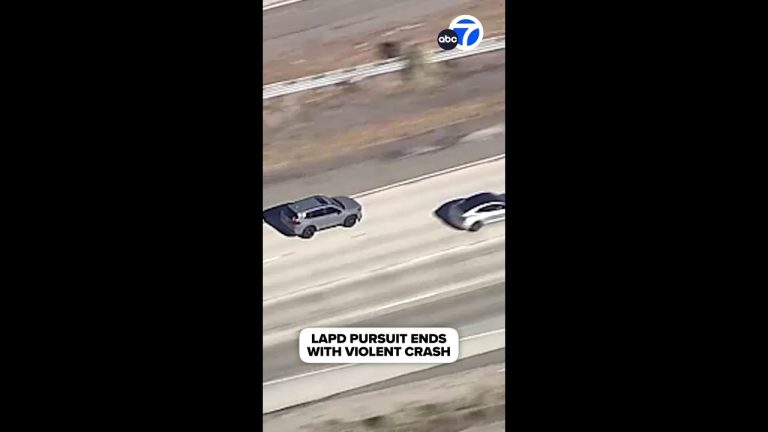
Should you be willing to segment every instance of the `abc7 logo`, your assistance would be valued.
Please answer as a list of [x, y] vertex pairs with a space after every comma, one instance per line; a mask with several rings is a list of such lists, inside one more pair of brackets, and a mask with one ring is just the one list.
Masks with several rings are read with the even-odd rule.
[[454, 49], [457, 45], [459, 40], [457, 35], [455, 31], [450, 29], [445, 29], [440, 32], [437, 39], [438, 45], [444, 50], [450, 50]]
[[439, 46], [444, 50], [451, 50], [458, 47], [461, 50], [470, 50], [475, 48], [482, 42], [484, 33], [482, 23], [476, 18], [470, 15], [460, 15], [453, 20], [447, 29], [441, 31], [438, 35], [437, 41]]

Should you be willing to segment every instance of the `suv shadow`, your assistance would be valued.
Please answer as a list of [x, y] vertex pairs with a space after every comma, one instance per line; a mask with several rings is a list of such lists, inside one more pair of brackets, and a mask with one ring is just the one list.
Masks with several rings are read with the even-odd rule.
[[285, 225], [285, 224], [281, 219], [281, 213], [287, 208], [287, 204], [283, 204], [269, 208], [263, 211], [263, 220], [274, 229], [286, 237], [297, 237], [291, 228]]

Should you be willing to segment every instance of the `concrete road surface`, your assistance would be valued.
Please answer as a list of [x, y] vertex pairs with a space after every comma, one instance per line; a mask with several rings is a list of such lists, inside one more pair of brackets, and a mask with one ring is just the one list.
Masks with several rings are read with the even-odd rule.
[[437, 296], [460, 289], [504, 280], [504, 250], [505, 222], [491, 225], [476, 233], [461, 231], [448, 227], [433, 213], [445, 203], [480, 192], [505, 193], [505, 160], [501, 159], [428, 178], [358, 198], [363, 206], [363, 220], [353, 228], [337, 228], [319, 232], [310, 240], [287, 236], [277, 230], [283, 226], [276, 216], [277, 210], [268, 210], [263, 228], [264, 279], [263, 283], [264, 345], [295, 338], [301, 328], [311, 325], [335, 325], [339, 322], [385, 311], [425, 298]]

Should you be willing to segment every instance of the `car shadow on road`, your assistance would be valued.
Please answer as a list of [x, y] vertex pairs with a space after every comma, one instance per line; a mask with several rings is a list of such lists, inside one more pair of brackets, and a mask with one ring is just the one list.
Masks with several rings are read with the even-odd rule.
[[436, 218], [440, 219], [445, 225], [456, 230], [461, 230], [461, 229], [450, 223], [448, 216], [449, 209], [455, 204], [461, 201], [461, 198], [456, 200], [452, 200], [447, 202], [443, 204], [434, 211], [433, 214]]
[[295, 233], [281, 220], [281, 216], [282, 212], [287, 206], [286, 204], [282, 204], [277, 206], [269, 208], [263, 211], [263, 221], [269, 225], [281, 234], [286, 237], [296, 237]]

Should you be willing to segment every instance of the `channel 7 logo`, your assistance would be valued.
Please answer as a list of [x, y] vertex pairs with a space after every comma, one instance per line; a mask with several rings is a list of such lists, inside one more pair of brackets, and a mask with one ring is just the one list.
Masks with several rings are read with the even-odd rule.
[[482, 42], [483, 36], [483, 27], [480, 20], [470, 15], [462, 15], [453, 19], [448, 29], [442, 30], [438, 35], [437, 41], [439, 46], [444, 50], [451, 50], [455, 48], [462, 50], [470, 50], [475, 48]]

